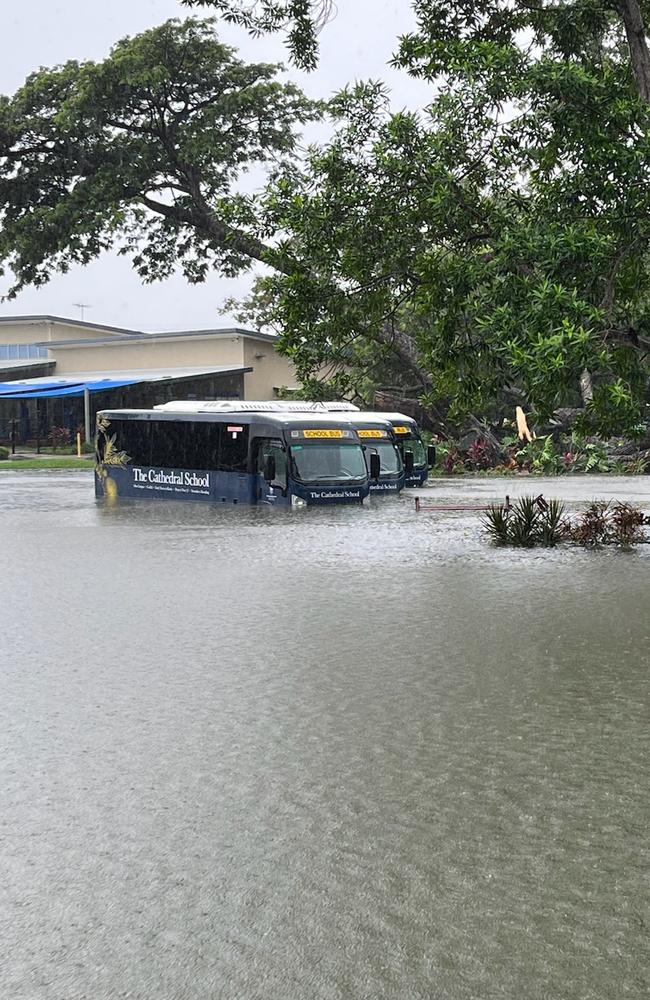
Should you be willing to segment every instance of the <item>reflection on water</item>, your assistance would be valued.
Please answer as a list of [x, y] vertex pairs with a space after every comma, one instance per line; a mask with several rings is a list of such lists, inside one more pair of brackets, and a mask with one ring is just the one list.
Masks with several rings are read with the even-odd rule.
[[[87, 474], [1, 474], [0, 543], [3, 559], [0, 713], [2, 779], [0, 913], [3, 929], [2, 995], [9, 1000], [342, 998], [477, 998], [642, 998], [648, 990], [647, 878], [648, 553], [507, 552], [487, 547], [475, 516], [414, 514], [412, 493], [363, 507], [281, 511], [168, 504], [97, 505]], [[650, 506], [648, 479], [534, 481], [534, 491], [577, 500], [619, 491]], [[532, 483], [479, 479], [433, 485], [428, 495], [461, 500], [530, 492]]]

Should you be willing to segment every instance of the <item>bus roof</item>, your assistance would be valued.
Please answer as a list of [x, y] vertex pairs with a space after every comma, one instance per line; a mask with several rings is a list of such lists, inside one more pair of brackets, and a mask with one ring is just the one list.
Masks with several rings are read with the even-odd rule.
[[219, 412], [223, 413], [240, 412], [308, 412], [313, 413], [344, 412], [359, 411], [358, 407], [346, 401], [320, 402], [312, 402], [296, 400], [243, 401], [239, 400], [228, 401], [224, 400], [177, 400], [157, 405], [153, 409], [174, 412]]
[[346, 401], [313, 402], [294, 400], [245, 401], [205, 400], [177, 400], [154, 406], [155, 411], [178, 413], [233, 413], [237, 412], [264, 413], [308, 413], [312, 414], [325, 413], [349, 414], [348, 419], [357, 425], [363, 420], [363, 426], [381, 426], [387, 423], [417, 427], [416, 421], [403, 413], [375, 411], [362, 411], [355, 405]]
[[342, 413], [337, 415], [348, 420], [357, 428], [382, 429], [382, 430], [391, 431], [393, 426], [390, 420], [383, 418], [376, 414], [360, 412], [358, 413]]
[[187, 421], [241, 423], [262, 422], [278, 428], [331, 427], [350, 429], [356, 433], [355, 423], [350, 419], [354, 415], [346, 413], [313, 412], [259, 411], [248, 412], [239, 410], [217, 411], [178, 411], [157, 409], [107, 409], [98, 411], [98, 416], [113, 419], [149, 419], [172, 421]]
[[[374, 419], [387, 421], [392, 425], [407, 425], [412, 428], [417, 428], [417, 423], [415, 419], [404, 414], [395, 412], [369, 411], [360, 413], [359, 416], [365, 419]], [[357, 421], [356, 415], [350, 413], [349, 419]]]

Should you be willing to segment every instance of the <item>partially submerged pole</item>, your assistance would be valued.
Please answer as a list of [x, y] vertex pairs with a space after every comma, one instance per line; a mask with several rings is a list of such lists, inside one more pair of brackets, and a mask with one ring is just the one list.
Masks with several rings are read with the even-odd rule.
[[90, 444], [92, 439], [90, 408], [90, 392], [88, 388], [84, 386], [84, 418], [85, 440], [86, 444]]

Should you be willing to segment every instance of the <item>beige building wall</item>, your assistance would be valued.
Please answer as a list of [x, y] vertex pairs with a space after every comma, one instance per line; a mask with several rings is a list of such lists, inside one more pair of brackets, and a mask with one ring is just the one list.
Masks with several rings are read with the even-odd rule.
[[[254, 370], [244, 375], [244, 399], [274, 399], [276, 387], [296, 389], [299, 385], [293, 364], [276, 352], [273, 342], [236, 333], [223, 335], [199, 333], [189, 336], [167, 336], [158, 338], [152, 333], [149, 339], [134, 339], [89, 323], [83, 326], [46, 317], [0, 323], [0, 344], [47, 344], [49, 359], [56, 362], [52, 375], [62, 377], [80, 372], [102, 372], [144, 369], [233, 366], [246, 366]], [[97, 343], [76, 343], [61, 345], [60, 341], [93, 341], [102, 341]]]
[[74, 340], [86, 340], [101, 337], [114, 337], [117, 342], [123, 338], [118, 334], [114, 334], [109, 330], [89, 326], [81, 327], [75, 324], [46, 320], [27, 321], [0, 323], [0, 344], [31, 344], [45, 341]]
[[298, 384], [294, 366], [290, 360], [278, 354], [271, 342], [253, 340], [252, 338], [244, 338], [243, 364], [247, 367], [252, 367], [253, 371], [245, 374], [245, 400], [270, 400], [274, 398], [274, 389], [278, 387], [297, 388]]
[[56, 359], [56, 375], [93, 371], [118, 371], [136, 369], [173, 367], [201, 367], [243, 364], [243, 342], [241, 337], [213, 337], [185, 337], [173, 339], [128, 342], [116, 340], [115, 342], [92, 346], [86, 345], [59, 347], [53, 345], [50, 355]]

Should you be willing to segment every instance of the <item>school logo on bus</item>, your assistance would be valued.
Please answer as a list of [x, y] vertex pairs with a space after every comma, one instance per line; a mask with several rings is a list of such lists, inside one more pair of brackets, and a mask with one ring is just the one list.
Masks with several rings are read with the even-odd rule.
[[135, 487], [144, 484], [149, 484], [169, 486], [189, 487], [209, 489], [210, 485], [210, 478], [209, 473], [201, 474], [191, 471], [167, 471], [160, 469], [145, 469], [133, 467], [133, 483]]

